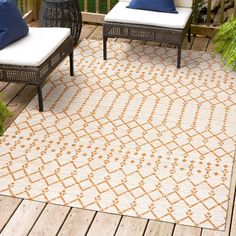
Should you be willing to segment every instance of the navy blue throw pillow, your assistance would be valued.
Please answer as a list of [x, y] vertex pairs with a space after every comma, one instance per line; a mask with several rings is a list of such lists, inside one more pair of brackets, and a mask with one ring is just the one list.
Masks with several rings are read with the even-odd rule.
[[27, 35], [28, 31], [29, 30], [27, 25], [24, 21], [16, 4], [16, 0], [0, 0], [0, 50], [2, 49], [11, 43]]
[[176, 10], [174, 3], [174, 0], [132, 0], [129, 5], [128, 8], [137, 9], [148, 10], [161, 12], [172, 13], [178, 13]]

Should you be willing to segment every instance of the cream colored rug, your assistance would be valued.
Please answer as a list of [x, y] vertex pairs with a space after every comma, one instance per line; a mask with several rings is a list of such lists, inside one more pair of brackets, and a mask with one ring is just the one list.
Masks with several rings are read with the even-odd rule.
[[221, 230], [225, 227], [236, 138], [236, 94], [235, 73], [224, 71], [218, 58], [203, 52], [183, 51], [182, 69], [176, 69], [176, 50], [146, 46], [132, 46], [127, 44], [113, 43], [109, 46], [109, 59], [105, 63], [102, 59], [102, 43], [98, 41], [83, 41], [75, 51], [75, 77], [70, 78], [68, 62], [60, 66], [43, 89], [45, 100], [45, 112], [38, 113], [37, 96], [19, 116], [0, 140], [0, 194], [111, 213], [120, 214]]

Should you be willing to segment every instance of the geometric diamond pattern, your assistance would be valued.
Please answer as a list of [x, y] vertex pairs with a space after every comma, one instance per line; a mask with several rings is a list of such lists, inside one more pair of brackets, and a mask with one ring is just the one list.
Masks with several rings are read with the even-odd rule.
[[38, 112], [36, 96], [0, 139], [0, 194], [111, 213], [120, 214], [221, 230], [225, 227], [235, 146], [236, 134], [235, 120], [236, 114], [236, 98], [235, 73], [223, 70], [219, 58], [205, 52], [183, 51], [183, 65], [180, 70], [175, 67], [176, 53], [173, 49], [115, 43], [109, 43], [109, 60], [102, 61], [102, 42], [83, 40], [75, 51], [75, 74], [73, 78], [69, 76], [67, 60], [53, 73], [43, 90], [44, 94], [45, 112]]

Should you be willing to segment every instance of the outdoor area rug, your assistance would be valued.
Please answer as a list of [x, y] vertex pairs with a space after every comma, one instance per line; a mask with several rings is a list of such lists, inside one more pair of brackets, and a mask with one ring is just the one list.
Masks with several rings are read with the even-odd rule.
[[75, 77], [69, 77], [69, 64], [66, 60], [53, 74], [43, 88], [45, 112], [38, 112], [38, 101], [36, 96], [0, 139], [0, 194], [39, 201], [105, 212], [221, 230], [225, 228], [236, 137], [236, 94], [235, 73], [224, 71], [219, 58], [205, 52], [183, 51], [182, 69], [176, 69], [176, 50], [149, 46], [134, 46], [123, 43], [109, 43], [108, 61], [102, 61], [102, 42], [83, 40], [75, 51]]

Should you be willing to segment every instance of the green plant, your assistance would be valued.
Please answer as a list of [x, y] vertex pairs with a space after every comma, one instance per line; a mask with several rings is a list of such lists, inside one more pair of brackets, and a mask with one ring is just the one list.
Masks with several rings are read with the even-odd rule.
[[214, 38], [214, 41], [216, 45], [216, 52], [221, 54], [222, 56], [222, 60], [226, 68], [232, 68], [235, 72], [236, 70], [236, 18], [234, 18], [222, 25], [219, 30], [216, 34]]
[[11, 116], [12, 114], [7, 108], [5, 104], [0, 100], [0, 135], [4, 134], [3, 133], [3, 125], [4, 121], [6, 118]]

